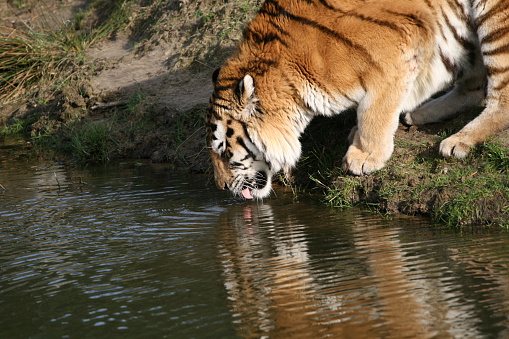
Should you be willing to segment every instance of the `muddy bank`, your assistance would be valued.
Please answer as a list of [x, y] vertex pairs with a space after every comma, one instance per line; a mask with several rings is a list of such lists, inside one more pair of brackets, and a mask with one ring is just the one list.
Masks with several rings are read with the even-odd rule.
[[[245, 24], [255, 13], [261, 1], [192, 1], [162, 0], [157, 2], [133, 1], [127, 25], [86, 51], [86, 58], [72, 78], [49, 95], [29, 97], [25, 100], [0, 104], [0, 123], [8, 125], [20, 124], [31, 140], [47, 148], [58, 150], [57, 156], [82, 161], [106, 162], [121, 158], [145, 158], [155, 162], [167, 162], [199, 172], [210, 173], [211, 169], [205, 144], [204, 113], [212, 87], [210, 75], [233, 51]], [[347, 146], [346, 137], [356, 120], [351, 112], [332, 119], [320, 118], [313, 122], [302, 138], [304, 151], [302, 159], [293, 173], [296, 194], [315, 194], [333, 206], [344, 207], [360, 204], [384, 213], [424, 214], [451, 225], [478, 224], [509, 224], [509, 186], [507, 175], [509, 169], [507, 132], [501, 133], [488, 143], [479, 146], [467, 160], [443, 159], [438, 155], [438, 143], [445, 137], [457, 131], [480, 111], [476, 108], [445, 124], [434, 124], [420, 128], [400, 126], [396, 136], [395, 153], [385, 169], [368, 176], [356, 177], [344, 174], [339, 168]], [[68, 19], [82, 10], [92, 1], [68, 1], [53, 10]], [[18, 15], [27, 16], [27, 8], [17, 9], [10, 5], [9, 24], [16, 26]]]

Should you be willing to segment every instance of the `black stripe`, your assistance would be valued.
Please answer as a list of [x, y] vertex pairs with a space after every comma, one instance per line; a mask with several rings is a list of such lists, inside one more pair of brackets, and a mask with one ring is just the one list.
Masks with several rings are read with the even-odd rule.
[[[479, 27], [485, 24], [485, 22], [491, 18], [495, 15], [499, 13], [503, 13], [505, 11], [509, 9], [509, 2], [506, 0], [500, 0], [498, 3], [494, 4], [490, 10], [489, 10], [484, 14], [478, 17], [476, 21], [477, 26]], [[485, 5], [485, 2], [481, 1], [479, 3], [480, 7], [481, 6]]]
[[509, 66], [507, 66], [505, 67], [500, 68], [496, 67], [487, 67], [487, 70], [488, 76], [493, 76], [498, 74], [505, 73], [509, 71]]
[[322, 5], [328, 9], [339, 12], [344, 13], [346, 12], [342, 11], [344, 10], [338, 9], [330, 5], [324, 0], [319, 0], [319, 1]]
[[444, 16], [444, 18], [448, 28], [452, 32], [455, 39], [462, 47], [468, 51], [475, 51], [477, 48], [474, 43], [473, 43], [466, 38], [459, 35], [457, 31], [450, 21], [447, 16]]
[[246, 138], [248, 138], [251, 143], [253, 143], [251, 138], [248, 132], [247, 125], [246, 123], [242, 122], [241, 121], [242, 128], [243, 126], [244, 136], [245, 134]]
[[213, 101], [220, 100], [222, 100], [228, 102], [231, 100], [225, 98], [221, 96], [214, 95], [214, 97]]
[[[303, 74], [306, 80], [307, 81], [314, 84], [324, 92], [325, 92], [327, 96], [331, 97], [334, 95], [328, 90], [328, 86], [324, 86], [320, 81], [315, 78], [313, 74], [308, 71], [301, 63], [297, 64], [296, 65], [301, 74]], [[300, 95], [297, 97], [300, 98]]]
[[358, 105], [359, 103], [359, 102], [355, 100], [346, 94], [343, 94], [345, 98], [354, 104]]
[[359, 78], [359, 82], [361, 86], [361, 87], [365, 93], [369, 92], [367, 90], [366, 82], [365, 84], [364, 74], [361, 74]]
[[[322, 25], [315, 21], [302, 17], [295, 15], [287, 11], [279, 5], [275, 0], [269, 0], [264, 4], [268, 5], [263, 7], [259, 12], [268, 15], [272, 17], [277, 17], [282, 16], [289, 19], [297, 22], [303, 25], [306, 25], [319, 30], [324, 33], [332, 37], [357, 51], [361, 53], [364, 58], [375, 67], [380, 68], [380, 66], [371, 58], [369, 50], [361, 45], [355, 43], [351, 40], [337, 32], [329, 28]], [[273, 8], [276, 11], [272, 11]], [[267, 6], [272, 5], [273, 7]]]
[[227, 139], [226, 141], [226, 146], [225, 150], [222, 154], [222, 158], [223, 157], [231, 158], [232, 157], [231, 146]]
[[215, 102], [213, 104], [214, 106], [225, 110], [229, 110], [229, 107], [224, 105], [219, 104]]
[[[250, 143], [254, 144], [253, 141], [253, 140], [249, 134], [249, 132], [247, 130], [247, 124], [245, 122], [241, 122], [242, 126], [242, 128], [244, 131], [244, 135], [248, 138]], [[261, 120], [263, 123], [263, 117], [258, 117], [258, 120]], [[253, 159], [256, 159], [255, 155], [253, 153]], [[244, 142], [243, 140], [242, 142]]]
[[258, 115], [262, 115], [265, 114], [265, 113], [260, 106], [256, 105], [255, 108], [255, 110]]
[[502, 81], [497, 86], [492, 89], [495, 91], [499, 91], [506, 88], [509, 84], [509, 78], [507, 78]]
[[509, 34], [509, 26], [504, 26], [506, 27], [501, 27], [498, 29], [494, 31], [492, 31], [488, 34], [482, 38], [481, 42], [482, 44], [489, 43], [502, 39], [507, 39], [507, 35]]
[[444, 55], [442, 51], [440, 51], [440, 57], [442, 62], [446, 69], [449, 73], [454, 74], [456, 73], [456, 66], [449, 58]]
[[[232, 162], [231, 165], [233, 167], [242, 169], [246, 169], [246, 166], [239, 162]], [[248, 159], [242, 159], [244, 160], [240, 160], [243, 161]]]
[[244, 31], [243, 36], [245, 40], [249, 40], [252, 41], [257, 44], [266, 44], [277, 41], [281, 43], [283, 46], [288, 47], [288, 44], [284, 41], [282, 40], [280, 36], [275, 33], [265, 33], [265, 34], [257, 32], [247, 27]]
[[269, 24], [271, 25], [281, 34], [288, 37], [291, 35], [287, 32], [280, 26], [274, 22], [272, 21], [270, 21]]
[[[230, 84], [232, 85], [215, 86], [215, 90], [218, 92], [221, 91], [225, 91], [232, 90], [235, 86], [235, 84]], [[239, 80], [237, 79], [236, 81], [238, 82]]]
[[255, 155], [252, 152], [246, 145], [242, 137], [238, 136], [240, 137], [237, 137], [237, 141], [240, 146], [244, 148], [249, 155], [254, 159], [255, 159]]
[[483, 52], [483, 55], [487, 56], [491, 56], [501, 54], [508, 54], [509, 52], [509, 44], [505, 44], [505, 45], [495, 48], [495, 49]]
[[405, 18], [416, 26], [422, 29], [427, 30], [426, 24], [420, 19], [416, 16], [412, 14], [402, 13], [397, 12], [389, 10], [384, 10], [386, 13]]
[[268, 70], [269, 68], [274, 67], [278, 67], [278, 62], [274, 60], [260, 59], [255, 59], [257, 60], [253, 60], [249, 61], [247, 65], [243, 67], [239, 70], [241, 74], [250, 74], [254, 76], [261, 76], [265, 74]]
[[465, 9], [458, 1], [454, 0], [448, 0], [449, 7], [453, 10], [455, 15], [454, 16], [459, 19], [463, 22], [466, 22], [468, 19], [468, 17], [466, 13], [465, 14]]
[[223, 120], [222, 116], [219, 115], [218, 112], [217, 113], [214, 109], [212, 112], [212, 113], [215, 119], [221, 121]]
[[242, 159], [241, 160], [241, 161], [245, 161], [249, 159], [253, 159], [250, 154], [248, 154]]
[[370, 17], [365, 16], [361, 14], [352, 13], [348, 13], [347, 15], [358, 19], [364, 21], [388, 28], [397, 32], [401, 34], [405, 34], [403, 30], [394, 23], [393, 22], [385, 21]]

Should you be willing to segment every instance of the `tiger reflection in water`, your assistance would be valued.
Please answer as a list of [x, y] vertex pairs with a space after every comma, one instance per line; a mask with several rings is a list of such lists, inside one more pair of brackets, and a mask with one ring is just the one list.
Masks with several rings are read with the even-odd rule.
[[[238, 334], [247, 338], [261, 337], [300, 338], [358, 338], [379, 337], [383, 332], [388, 336], [417, 338], [436, 337], [451, 337], [453, 333], [461, 333], [475, 336], [476, 330], [469, 325], [482, 319], [472, 319], [471, 306], [460, 304], [464, 297], [461, 287], [453, 290], [443, 281], [425, 275], [424, 271], [429, 262], [413, 262], [411, 250], [400, 239], [401, 229], [396, 227], [387, 228], [360, 218], [341, 222], [352, 226], [330, 229], [331, 225], [311, 227], [303, 225], [296, 216], [297, 206], [278, 206], [278, 213], [268, 204], [233, 207], [221, 215], [220, 226], [221, 240], [219, 249], [225, 286], [234, 320], [238, 327]], [[444, 249], [445, 261], [453, 260]], [[497, 278], [485, 277], [488, 281]]]

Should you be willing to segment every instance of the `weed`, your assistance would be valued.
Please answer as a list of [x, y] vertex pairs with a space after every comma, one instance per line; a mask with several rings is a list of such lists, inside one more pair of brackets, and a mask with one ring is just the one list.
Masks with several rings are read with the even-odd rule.
[[27, 125], [26, 121], [21, 119], [15, 118], [13, 123], [11, 124], [6, 125], [2, 128], [0, 130], [0, 135], [6, 136], [7, 135], [14, 135], [19, 134], [26, 130]]
[[509, 152], [507, 148], [503, 147], [500, 143], [496, 142], [485, 142], [480, 147], [482, 156], [483, 154], [487, 161], [486, 166], [490, 169], [496, 171], [505, 173], [509, 171]]
[[336, 178], [337, 184], [332, 187], [333, 188], [328, 188], [327, 192], [325, 195], [325, 199], [328, 204], [333, 207], [345, 208], [346, 207], [353, 207], [355, 200], [355, 195], [357, 194], [357, 190], [362, 186], [361, 181], [359, 177], [349, 176], [341, 176]]
[[18, 9], [22, 9], [25, 5], [22, 1], [16, 1], [12, 4]]
[[198, 129], [202, 129], [203, 118], [201, 113], [198, 109], [194, 109], [184, 113], [179, 114], [173, 119], [173, 123], [170, 130], [171, 139], [174, 144], [178, 145], [177, 149], [187, 140], [189, 136], [195, 133]]
[[116, 144], [114, 140], [111, 136], [111, 128], [108, 124], [98, 123], [86, 123], [81, 125], [75, 125], [70, 129], [69, 134], [71, 151], [74, 157], [81, 161], [97, 163], [105, 163], [109, 161], [110, 155], [113, 150], [112, 144]]
[[502, 221], [501, 216], [507, 213], [507, 207], [500, 205], [501, 201], [509, 199], [509, 188], [507, 184], [497, 178], [489, 177], [483, 177], [476, 180], [470, 180], [463, 185], [459, 185], [456, 195], [450, 198], [435, 209], [432, 215], [435, 219], [450, 226], [457, 226], [474, 223], [479, 224], [493, 223], [497, 220]]
[[127, 108], [131, 113], [135, 112], [138, 107], [145, 99], [145, 94], [139, 89], [137, 90], [132, 92], [130, 97], [128, 99], [127, 104]]

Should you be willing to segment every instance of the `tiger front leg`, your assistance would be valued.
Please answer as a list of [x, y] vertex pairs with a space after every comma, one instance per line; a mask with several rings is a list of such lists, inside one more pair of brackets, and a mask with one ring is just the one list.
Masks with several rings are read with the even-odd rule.
[[358, 121], [357, 130], [352, 130], [350, 137], [351, 144], [343, 160], [342, 169], [356, 175], [368, 174], [374, 171], [381, 169], [389, 159], [392, 154], [394, 147], [394, 135], [397, 129], [399, 117], [399, 110], [395, 107], [391, 108], [387, 107], [387, 102], [373, 103], [367, 110], [358, 109]]
[[469, 153], [472, 147], [498, 132], [509, 127], [509, 118], [507, 114], [509, 110], [509, 102], [502, 93], [496, 100], [490, 97], [486, 108], [477, 118], [470, 122], [461, 130], [455, 134], [447, 138], [441, 142], [439, 150], [440, 154], [445, 157], [454, 156], [458, 158], [465, 158]]

